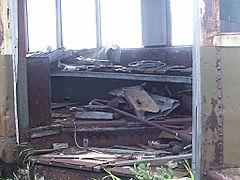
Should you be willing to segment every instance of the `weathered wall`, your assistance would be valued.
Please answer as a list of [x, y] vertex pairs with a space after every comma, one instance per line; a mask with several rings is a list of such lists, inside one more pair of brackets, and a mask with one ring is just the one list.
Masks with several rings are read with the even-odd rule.
[[13, 71], [12, 45], [12, 5], [10, 0], [0, 0], [0, 20], [1, 24], [0, 31], [0, 46], [1, 44], [0, 51], [0, 158], [6, 162], [10, 163], [14, 161], [13, 152], [14, 154], [14, 147], [16, 142], [15, 123], [14, 108], [14, 104]]
[[240, 150], [240, 130], [239, 132], [240, 123], [239, 119], [240, 115], [239, 106], [240, 108], [240, 98], [239, 94], [240, 88], [240, 82], [238, 78], [240, 70], [240, 63], [239, 59], [240, 55], [239, 39], [240, 39], [239, 32], [231, 33], [227, 35], [222, 34], [220, 28], [221, 24], [220, 17], [220, 0], [201, 0], [201, 47], [200, 59], [201, 61], [201, 110], [202, 117], [201, 122], [201, 135], [202, 133], [201, 142], [201, 162], [202, 172], [206, 175], [211, 170], [229, 167], [239, 167], [240, 163], [240, 158], [239, 154]]
[[239, 131], [240, 123], [240, 94], [239, 96], [240, 88], [240, 81], [239, 77], [240, 69], [240, 59], [239, 61], [240, 53], [240, 47], [233, 47], [229, 48], [221, 48], [222, 70], [222, 75], [223, 109], [224, 120], [223, 125], [223, 161], [225, 166], [240, 166], [240, 158], [239, 154], [240, 150], [240, 129]]
[[13, 94], [13, 86], [12, 65], [12, 56], [10, 55], [0, 55], [0, 158], [7, 162], [12, 162], [13, 160], [13, 148], [15, 144], [15, 126], [14, 115]]

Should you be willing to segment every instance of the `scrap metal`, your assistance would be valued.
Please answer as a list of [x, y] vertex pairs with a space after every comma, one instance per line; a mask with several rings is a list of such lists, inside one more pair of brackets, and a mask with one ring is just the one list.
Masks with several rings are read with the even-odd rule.
[[159, 109], [159, 112], [150, 114], [149, 113], [146, 117], [147, 120], [151, 120], [152, 119], [165, 117], [170, 114], [173, 110], [180, 106], [180, 102], [181, 101], [170, 98], [158, 95], [152, 94], [150, 95], [156, 103]]
[[150, 159], [133, 160], [131, 160], [116, 162], [109, 165], [112, 166], [117, 166], [115, 167], [124, 166], [128, 166], [136, 164], [145, 163], [162, 162], [166, 162], [164, 163], [171, 161], [176, 161], [190, 159], [192, 158], [192, 154], [182, 154], [184, 155], [169, 156], [161, 157]]
[[77, 119], [93, 119], [112, 120], [113, 118], [113, 113], [108, 112], [92, 111], [84, 111], [82, 112], [76, 112], [74, 113], [74, 117]]
[[128, 101], [134, 108], [136, 115], [143, 118], [145, 112], [149, 112], [156, 113], [160, 110], [158, 106], [151, 96], [140, 86], [133, 86], [135, 87], [131, 87], [123, 88], [123, 89], [125, 96], [125, 97]]
[[138, 61], [129, 63], [128, 65], [129, 67], [140, 68], [155, 68], [153, 67], [161, 68], [165, 66], [166, 66], [166, 64], [160, 61], [152, 60], [141, 60], [143, 61]]
[[[168, 133], [173, 135], [178, 138], [182, 139], [182, 140], [187, 142], [191, 142], [191, 136], [189, 136], [180, 132], [176, 131], [170, 129], [159, 125], [150, 121], [147, 121], [141, 118], [127, 112], [125, 112], [121, 110], [108, 106], [108, 108], [115, 112], [127, 117], [131, 118], [132, 120], [139, 121], [143, 123], [154, 127], [162, 131], [168, 132]], [[101, 105], [105, 105], [96, 101], [93, 101], [94, 104]]]

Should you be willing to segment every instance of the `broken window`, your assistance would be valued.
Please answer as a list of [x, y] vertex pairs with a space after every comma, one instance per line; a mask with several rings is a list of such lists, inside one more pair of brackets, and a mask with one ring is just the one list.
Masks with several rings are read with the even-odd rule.
[[240, 30], [240, 10], [239, 12], [240, 6], [240, 1], [238, 0], [221, 0], [220, 3], [220, 17], [221, 23], [220, 29], [221, 27], [221, 32], [239, 32]]

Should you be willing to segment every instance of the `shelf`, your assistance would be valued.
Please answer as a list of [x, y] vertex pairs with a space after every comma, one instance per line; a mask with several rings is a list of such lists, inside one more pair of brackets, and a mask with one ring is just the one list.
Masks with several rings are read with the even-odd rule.
[[192, 82], [192, 78], [187, 76], [179, 76], [161, 75], [143, 74], [123, 73], [103, 72], [82, 72], [84, 71], [76, 72], [71, 72], [67, 71], [69, 72], [59, 72], [53, 73], [52, 72], [51, 77], [70, 77], [89, 78], [94, 78], [109, 79], [113, 79], [132, 80], [146, 81], [159, 82], [163, 82], [178, 83], [191, 84]]

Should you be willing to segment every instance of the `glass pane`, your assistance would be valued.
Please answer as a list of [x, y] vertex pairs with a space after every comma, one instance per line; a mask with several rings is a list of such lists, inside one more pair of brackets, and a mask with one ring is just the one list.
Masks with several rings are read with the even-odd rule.
[[95, 0], [62, 0], [62, 15], [63, 37], [63, 41], [64, 47], [68, 48], [69, 49], [76, 49], [91, 48], [96, 47], [96, 28], [95, 7]]
[[27, 2], [28, 16], [28, 20], [29, 42], [29, 51], [46, 51], [49, 45], [50, 46], [54, 49], [56, 48], [56, 33], [55, 6], [55, 0], [28, 0]]
[[171, 0], [171, 6], [172, 26], [172, 45], [192, 45], [193, 43], [193, 0]]
[[102, 0], [101, 3], [101, 7], [102, 29], [102, 39], [103, 45], [117, 45], [121, 47], [121, 48], [134, 47], [140, 47], [142, 46], [141, 25], [141, 7], [140, 0]]
[[220, 10], [221, 28], [221, 32], [240, 32], [240, 1], [238, 0], [220, 0]]

